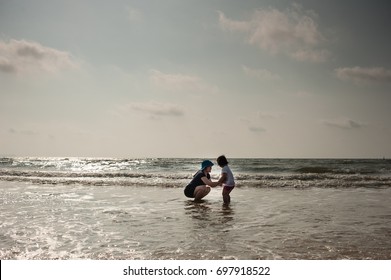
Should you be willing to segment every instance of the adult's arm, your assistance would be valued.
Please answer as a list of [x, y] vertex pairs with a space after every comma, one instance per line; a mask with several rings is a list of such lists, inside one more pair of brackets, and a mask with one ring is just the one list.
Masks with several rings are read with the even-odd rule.
[[204, 182], [204, 184], [209, 186], [211, 187], [215, 187], [219, 185], [220, 184], [222, 183], [220, 181], [214, 182], [213, 182], [210, 180], [205, 176], [200, 179]]

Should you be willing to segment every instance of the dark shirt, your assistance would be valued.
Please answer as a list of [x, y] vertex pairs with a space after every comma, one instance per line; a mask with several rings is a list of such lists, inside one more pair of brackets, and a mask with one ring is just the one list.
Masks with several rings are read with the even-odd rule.
[[201, 185], [205, 185], [205, 184], [202, 180], [203, 177], [208, 177], [206, 178], [210, 179], [210, 174], [205, 175], [205, 173], [201, 170], [194, 175], [192, 180], [186, 187], [184, 191], [185, 195], [192, 198], [194, 197], [194, 191], [196, 187]]

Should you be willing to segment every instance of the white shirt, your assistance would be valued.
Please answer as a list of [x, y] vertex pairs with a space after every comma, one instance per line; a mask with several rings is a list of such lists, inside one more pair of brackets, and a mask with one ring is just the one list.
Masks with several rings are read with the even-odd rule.
[[231, 187], [235, 186], [235, 183], [233, 174], [228, 165], [225, 165], [222, 169], [222, 173], [226, 173], [227, 177], [226, 182], [224, 182], [224, 185], [229, 186], [233, 186]]

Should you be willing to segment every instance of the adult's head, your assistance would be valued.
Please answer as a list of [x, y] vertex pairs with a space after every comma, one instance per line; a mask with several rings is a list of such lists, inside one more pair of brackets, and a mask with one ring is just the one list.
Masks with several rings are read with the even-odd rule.
[[201, 170], [203, 171], [210, 172], [211, 170], [211, 168], [214, 164], [209, 160], [204, 160], [201, 164]]

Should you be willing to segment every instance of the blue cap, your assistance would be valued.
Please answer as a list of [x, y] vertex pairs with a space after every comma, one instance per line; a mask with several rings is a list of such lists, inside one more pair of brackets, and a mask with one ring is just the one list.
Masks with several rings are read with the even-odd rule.
[[204, 160], [201, 165], [201, 169], [203, 170], [208, 167], [210, 167], [214, 165], [210, 160]]

